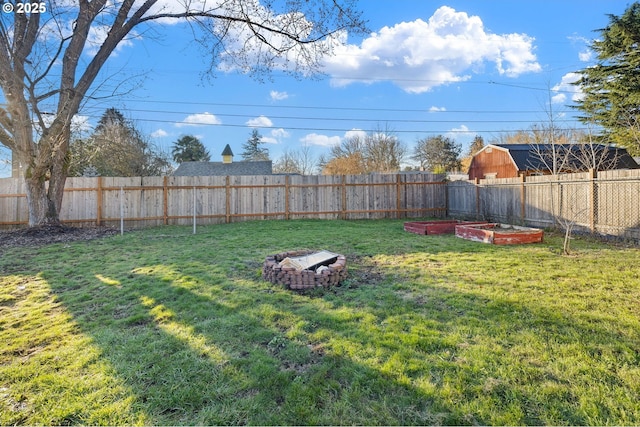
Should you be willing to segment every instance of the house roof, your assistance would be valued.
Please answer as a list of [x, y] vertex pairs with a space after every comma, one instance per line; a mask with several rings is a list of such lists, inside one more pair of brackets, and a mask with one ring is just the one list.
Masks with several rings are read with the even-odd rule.
[[174, 172], [173, 176], [216, 176], [255, 175], [272, 175], [272, 161], [242, 161], [230, 163], [214, 162], [182, 162]]
[[491, 146], [508, 151], [516, 166], [519, 171], [536, 170], [548, 170], [548, 162], [552, 155], [552, 151], [553, 147], [565, 153], [572, 152], [568, 160], [569, 164], [568, 168], [576, 170], [585, 170], [589, 168], [582, 165], [580, 159], [586, 157], [580, 153], [586, 147], [592, 147], [598, 159], [605, 163], [614, 163], [613, 167], [609, 167], [609, 169], [637, 169], [640, 167], [628, 153], [626, 149], [603, 144], [595, 144], [591, 145], [579, 144], [491, 144], [485, 147], [486, 148]]
[[227, 144], [222, 152], [222, 155], [225, 156], [233, 156], [233, 153], [229, 144]]

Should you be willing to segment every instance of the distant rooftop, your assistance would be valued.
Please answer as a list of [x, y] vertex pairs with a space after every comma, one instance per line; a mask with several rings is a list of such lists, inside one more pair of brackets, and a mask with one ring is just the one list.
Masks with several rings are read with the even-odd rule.
[[[527, 170], [543, 170], [547, 168], [542, 157], [549, 154], [553, 146], [550, 144], [490, 144], [484, 148], [491, 146], [498, 147], [508, 150], [518, 169], [522, 171]], [[639, 166], [629, 154], [626, 149], [603, 144], [593, 144], [591, 147], [599, 157], [604, 150], [604, 157], [608, 160], [615, 162], [615, 169], [637, 169]], [[556, 148], [571, 151], [574, 156], [570, 161], [574, 163], [581, 157], [580, 150], [583, 145], [579, 144], [555, 144]]]
[[218, 176], [257, 175], [272, 175], [272, 161], [268, 161], [242, 161], [230, 163], [214, 162], [184, 162], [180, 164], [173, 174], [175, 176]]

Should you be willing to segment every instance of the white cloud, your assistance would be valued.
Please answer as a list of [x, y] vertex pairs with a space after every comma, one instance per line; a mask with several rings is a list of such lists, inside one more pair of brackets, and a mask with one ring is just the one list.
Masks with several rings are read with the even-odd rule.
[[326, 135], [321, 135], [313, 133], [305, 136], [300, 139], [303, 145], [312, 145], [319, 146], [328, 147], [340, 144], [341, 138], [337, 136], [330, 137]]
[[159, 138], [168, 136], [168, 132], [162, 129], [159, 129], [150, 134], [154, 138]]
[[441, 6], [427, 22], [420, 19], [410, 22], [403, 22], [391, 27], [383, 27], [378, 33], [373, 33], [358, 46], [345, 44], [336, 48], [336, 55], [325, 61], [326, 70], [332, 77], [332, 84], [343, 87], [356, 81], [371, 83], [382, 80], [389, 80], [409, 93], [422, 93], [441, 85], [470, 79], [472, 73], [481, 71], [486, 63], [494, 63], [498, 73], [510, 77], [516, 77], [524, 73], [538, 72], [542, 69], [534, 53], [533, 38], [525, 34], [513, 34], [498, 35], [487, 32], [479, 16], [470, 16], [463, 12], [458, 12], [447, 6]]
[[582, 50], [578, 53], [578, 57], [580, 61], [585, 62], [589, 62], [593, 57], [593, 52], [590, 47], [592, 41], [582, 36], [576, 35], [572, 35], [568, 37], [568, 38], [572, 45], [578, 45]]
[[584, 50], [586, 51], [579, 52], [578, 56], [580, 61], [585, 62], [590, 62], [593, 57], [593, 52], [590, 50]]
[[462, 138], [467, 137], [474, 135], [476, 135], [474, 133], [469, 131], [469, 128], [465, 125], [460, 125], [459, 127], [451, 129], [450, 132], [447, 132], [446, 136], [454, 140], [458, 140]]
[[290, 135], [290, 133], [284, 129], [280, 128], [278, 129], [274, 129], [271, 131], [271, 135], [275, 138], [280, 139], [284, 138], [288, 138]]
[[345, 132], [345, 136], [344, 137], [345, 139], [358, 138], [364, 139], [365, 138], [367, 134], [364, 130], [358, 129], [352, 129], [352, 130]]
[[207, 112], [202, 113], [198, 113], [187, 116], [182, 122], [175, 124], [176, 127], [193, 126], [210, 125], [217, 125], [222, 123], [215, 115]]
[[289, 96], [287, 92], [281, 92], [273, 90], [274, 91], [270, 91], [270, 96], [271, 100], [276, 101], [284, 100], [288, 98], [289, 98]]
[[[92, 131], [92, 126], [88, 118], [90, 117], [78, 114], [73, 116], [71, 123], [71, 128], [72, 132], [76, 132], [80, 133]], [[46, 128], [52, 125], [57, 115], [52, 114], [48, 114], [44, 113], [46, 114], [42, 114], [42, 120]], [[34, 123], [37, 128], [39, 128], [39, 124]]]
[[277, 144], [279, 143], [278, 139], [273, 137], [264, 136], [261, 138], [261, 142], [269, 144]]
[[268, 118], [265, 116], [259, 116], [259, 117], [252, 119], [248, 120], [245, 124], [250, 127], [254, 128], [265, 127], [272, 127], [273, 125], [272, 121]]
[[446, 111], [446, 108], [444, 107], [439, 107], [433, 106], [429, 108], [429, 112], [441, 112]]
[[287, 138], [291, 135], [289, 132], [282, 128], [277, 128], [279, 129], [274, 129], [270, 131], [270, 136], [263, 136], [261, 139], [262, 142], [269, 144], [280, 144], [283, 138]]
[[584, 95], [579, 86], [574, 86], [573, 83], [580, 79], [580, 74], [571, 72], [566, 74], [562, 77], [561, 82], [552, 87], [551, 90], [556, 93], [552, 97], [552, 102], [556, 104], [565, 104], [569, 98], [571, 102], [576, 102], [582, 99]]
[[86, 132], [91, 131], [92, 127], [89, 121], [89, 117], [82, 115], [74, 115], [72, 119], [71, 128], [72, 126], [72, 131], [77, 132]]
[[[93, 25], [90, 29], [87, 39], [86, 47], [84, 53], [90, 56], [95, 56], [97, 53], [100, 47], [106, 39], [111, 27], [107, 25]], [[112, 55], [117, 55], [119, 51], [126, 47], [131, 47], [133, 45], [132, 39], [139, 37], [135, 31], [131, 31], [128, 36], [118, 43]]]

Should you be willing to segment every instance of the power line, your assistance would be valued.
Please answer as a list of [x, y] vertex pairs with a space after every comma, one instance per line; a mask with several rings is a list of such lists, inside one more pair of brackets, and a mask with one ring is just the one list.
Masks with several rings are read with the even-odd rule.
[[[388, 121], [396, 123], [460, 123], [462, 120], [440, 119], [427, 120], [421, 119], [407, 119], [383, 118], [365, 118], [343, 117], [321, 117], [299, 116], [277, 116], [269, 115], [268, 119], [289, 120], [324, 121], [347, 121], [370, 122], [383, 122]], [[532, 120], [506, 120], [502, 119], [490, 120], [470, 120], [464, 119], [464, 123], [530, 123]], [[126, 111], [159, 114], [173, 114], [190, 115], [194, 113], [180, 111], [152, 110], [140, 109], [133, 109], [127, 108]], [[252, 119], [256, 117], [255, 115], [243, 114], [215, 113], [208, 113], [213, 116], [218, 117], [226, 117]], [[575, 120], [559, 120], [555, 122], [572, 122]], [[190, 122], [187, 124], [212, 124], [206, 122], [198, 123]]]
[[[431, 129], [416, 129], [412, 130], [404, 129], [393, 129], [391, 133], [404, 134], [422, 134], [447, 134], [451, 133], [458, 134], [486, 134], [528, 132], [530, 129], [490, 130], [460, 129], [433, 130]], [[344, 128], [324, 127], [301, 127], [285, 126], [286, 130], [312, 131], [323, 132], [337, 132], [344, 133], [356, 130], [371, 131], [375, 131], [375, 129]], [[244, 124], [215, 124], [202, 122], [200, 123], [188, 123], [188, 125], [195, 126], [213, 126], [227, 128], [241, 128], [250, 129], [255, 127]], [[172, 124], [178, 124], [185, 125], [184, 122], [179, 121], [152, 119], [141, 118], [135, 120], [141, 122]], [[587, 131], [589, 128], [578, 128], [576, 127], [571, 129]], [[256, 126], [262, 128], [267, 128], [263, 126]]]

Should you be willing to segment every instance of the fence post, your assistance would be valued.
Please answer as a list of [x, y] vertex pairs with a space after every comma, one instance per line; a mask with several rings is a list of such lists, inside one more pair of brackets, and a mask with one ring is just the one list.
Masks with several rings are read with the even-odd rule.
[[196, 191], [196, 186], [193, 186], [192, 196], [193, 200], [193, 233], [195, 236], [196, 232], [197, 212], [197, 208]]
[[288, 220], [290, 219], [290, 182], [289, 175], [285, 175], [285, 219]]
[[123, 186], [120, 186], [120, 234], [123, 235], [124, 233], [124, 191]]
[[526, 174], [522, 173], [520, 177], [521, 177], [521, 208], [520, 212], [521, 220], [521, 224], [524, 225], [526, 224], [526, 184], [525, 186], [526, 180]]
[[164, 225], [168, 225], [168, 177], [164, 175], [163, 182], [163, 221]]
[[475, 189], [476, 207], [476, 219], [481, 219], [480, 214], [480, 195], [479, 178], [476, 177], [474, 180]]
[[98, 176], [97, 179], [97, 192], [96, 196], [97, 200], [97, 215], [96, 224], [98, 227], [101, 226], [102, 213], [103, 195], [103, 180], [102, 176]]
[[397, 173], [396, 178], [396, 215], [397, 219], [401, 219], [402, 218], [401, 205], [401, 175]]
[[341, 178], [341, 209], [342, 219], [345, 220], [347, 219], [347, 213], [346, 215], [347, 207], [347, 203], [346, 182], [346, 175], [343, 174]]
[[596, 182], [598, 175], [596, 169], [589, 169], [590, 183], [590, 191], [591, 195], [590, 199], [590, 227], [591, 233], [595, 233], [596, 229], [596, 219], [598, 207], [597, 194], [597, 186]]
[[444, 188], [445, 210], [445, 218], [449, 218], [450, 214], [449, 192], [449, 185], [452, 181], [447, 181], [442, 183], [442, 184]]
[[226, 223], [230, 223], [231, 221], [231, 216], [230, 209], [231, 211], [230, 202], [231, 204], [230, 195], [231, 190], [230, 185], [230, 176], [227, 175], [225, 181], [225, 205]]

